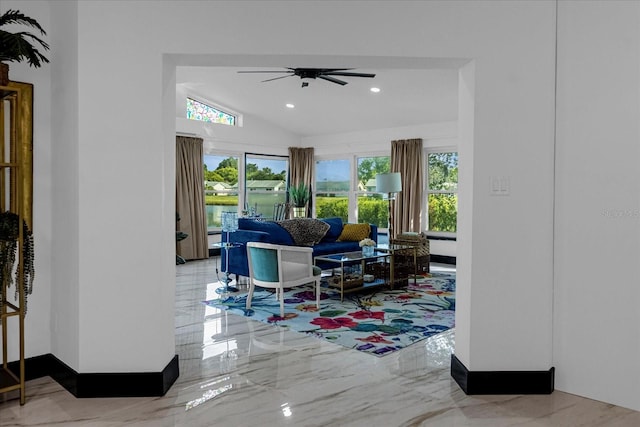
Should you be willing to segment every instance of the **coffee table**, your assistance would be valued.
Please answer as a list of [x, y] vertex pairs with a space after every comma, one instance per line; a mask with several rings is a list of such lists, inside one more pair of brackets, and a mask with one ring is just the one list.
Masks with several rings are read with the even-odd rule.
[[[383, 263], [386, 265], [392, 255], [390, 252], [376, 251], [370, 256], [364, 256], [360, 250], [353, 252], [348, 252], [316, 256], [313, 262], [321, 261], [335, 264], [334, 272], [338, 269], [340, 275], [333, 275], [336, 279], [329, 279], [329, 286], [337, 288], [340, 290], [341, 301], [343, 301], [345, 293], [359, 291], [370, 288], [383, 286], [389, 284], [393, 285], [393, 280], [388, 280], [386, 276], [387, 268], [381, 269], [367, 268], [368, 264], [379, 263]], [[373, 280], [369, 281], [364, 280], [365, 274], [369, 274], [373, 276]], [[367, 273], [370, 269], [371, 273]]]

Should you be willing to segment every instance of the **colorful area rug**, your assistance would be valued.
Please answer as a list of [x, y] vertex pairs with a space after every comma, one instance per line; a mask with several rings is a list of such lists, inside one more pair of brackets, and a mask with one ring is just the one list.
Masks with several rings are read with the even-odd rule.
[[455, 274], [437, 272], [417, 277], [417, 284], [411, 277], [407, 289], [368, 291], [346, 294], [342, 303], [338, 292], [330, 288], [322, 287], [320, 309], [316, 309], [313, 286], [293, 288], [285, 292], [285, 317], [280, 317], [280, 306], [271, 290], [255, 290], [251, 309], [245, 309], [246, 294], [233, 295], [203, 302], [209, 306], [219, 308], [269, 324], [275, 324], [299, 332], [315, 336], [343, 346], [378, 356], [386, 355], [454, 327], [455, 295]]

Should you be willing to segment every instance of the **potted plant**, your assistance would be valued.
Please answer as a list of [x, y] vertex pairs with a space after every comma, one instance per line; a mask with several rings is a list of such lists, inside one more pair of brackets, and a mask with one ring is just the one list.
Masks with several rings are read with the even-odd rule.
[[289, 190], [290, 199], [294, 207], [294, 217], [306, 217], [306, 206], [310, 198], [310, 189], [306, 184], [302, 182], [296, 185], [292, 185]]
[[[24, 308], [26, 314], [27, 297], [31, 294], [33, 289], [34, 269], [34, 242], [33, 235], [26, 222], [22, 220], [23, 234], [22, 248], [19, 247], [19, 234], [20, 220], [18, 214], [8, 211], [0, 213], [0, 309], [6, 297], [3, 293], [15, 283], [17, 295], [19, 286], [24, 289]], [[21, 266], [23, 274], [20, 282], [18, 270]], [[18, 256], [18, 250], [22, 250], [22, 257]]]
[[38, 68], [44, 63], [50, 62], [35, 46], [39, 45], [45, 50], [49, 50], [49, 45], [44, 41], [38, 37], [28, 32], [22, 31], [14, 33], [9, 33], [1, 28], [7, 25], [14, 24], [20, 24], [29, 26], [38, 30], [42, 36], [47, 34], [35, 19], [26, 16], [19, 11], [9, 9], [0, 18], [0, 85], [4, 86], [8, 85], [9, 81], [8, 73], [9, 69], [7, 62], [21, 62], [26, 60], [31, 67]]

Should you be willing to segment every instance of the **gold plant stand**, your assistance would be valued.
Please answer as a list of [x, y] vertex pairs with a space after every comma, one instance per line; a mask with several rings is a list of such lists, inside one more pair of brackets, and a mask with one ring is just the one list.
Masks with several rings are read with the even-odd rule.
[[[0, 285], [0, 314], [2, 349], [2, 365], [0, 369], [0, 394], [19, 390], [21, 406], [25, 404], [25, 378], [24, 321], [26, 302], [24, 283], [24, 254], [25, 240], [23, 223], [32, 230], [32, 131], [33, 86], [27, 83], [9, 82], [7, 86], [0, 86], [0, 212], [7, 212], [17, 215], [17, 238], [2, 236], [6, 239], [15, 240], [17, 244], [16, 257], [15, 285], [17, 289], [17, 298], [12, 298], [16, 291], [10, 290], [12, 270], [7, 274], [2, 275], [3, 279]], [[9, 326], [15, 317], [18, 322], [18, 350], [19, 356], [17, 373], [11, 367], [8, 359], [10, 346], [9, 337]]]

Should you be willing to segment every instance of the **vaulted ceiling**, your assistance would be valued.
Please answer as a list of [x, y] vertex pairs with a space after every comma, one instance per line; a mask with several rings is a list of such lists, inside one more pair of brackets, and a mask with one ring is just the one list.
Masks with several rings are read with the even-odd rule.
[[[320, 79], [302, 79], [296, 75], [269, 81], [263, 81], [287, 75], [279, 73], [238, 73], [238, 71], [284, 71], [286, 67], [231, 67], [179, 66], [177, 70], [177, 84], [190, 93], [200, 96], [202, 101], [213, 102], [247, 116], [254, 116], [302, 137], [417, 125], [421, 124], [456, 121], [458, 113], [458, 73], [456, 69], [370, 69], [358, 68], [350, 71], [375, 74], [375, 78], [339, 77], [348, 83], [344, 86]], [[373, 87], [379, 88], [380, 92], [374, 93], [369, 90]], [[302, 82], [308, 82], [308, 86], [302, 88]], [[293, 104], [295, 108], [288, 108], [286, 104]]]

